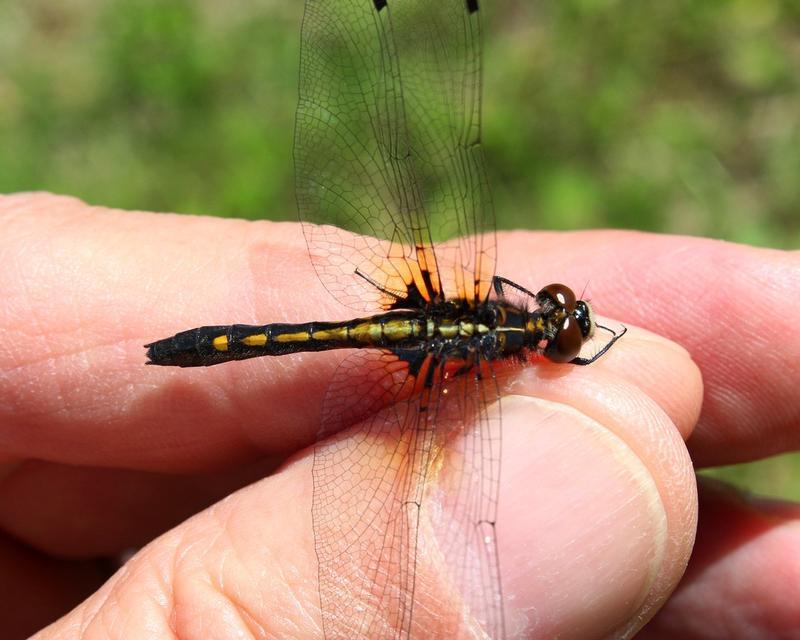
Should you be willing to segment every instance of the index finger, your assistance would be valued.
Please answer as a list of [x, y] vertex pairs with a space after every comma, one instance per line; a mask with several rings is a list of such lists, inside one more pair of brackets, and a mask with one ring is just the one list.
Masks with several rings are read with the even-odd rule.
[[[176, 370], [145, 367], [143, 344], [199, 325], [345, 319], [353, 314], [329, 297], [314, 274], [299, 226], [104, 210], [68, 198], [22, 195], [0, 200], [4, 213], [4, 288], [11, 303], [4, 306], [3, 326], [9, 327], [1, 354], [5, 403], [0, 411], [0, 441], [9, 455], [80, 464], [93, 464], [173, 471], [224, 466], [266, 453], [288, 453], [312, 442], [318, 427], [322, 400], [341, 353], [300, 354], [203, 369]], [[665, 351], [651, 363], [648, 390], [686, 434], [696, 417], [681, 393], [657, 387], [657, 367], [669, 367], [668, 346], [658, 346]], [[519, 274], [533, 235], [503, 238], [503, 247], [513, 259], [504, 273]], [[555, 266], [574, 237], [566, 234], [557, 242], [542, 243], [541, 264]], [[601, 258], [587, 264], [602, 281], [611, 281], [615, 272]], [[586, 276], [567, 263], [557, 279], [580, 282]], [[604, 357], [599, 364], [625, 369], [620, 359]], [[626, 341], [634, 352], [640, 352], [631, 334]]]
[[[704, 386], [703, 409], [689, 445], [695, 465], [731, 464], [800, 448], [800, 400], [797, 393], [797, 381], [800, 377], [800, 332], [796, 323], [800, 313], [800, 253], [752, 247], [702, 238], [611, 231], [571, 234], [580, 252], [599, 311], [653, 331], [684, 346], [702, 371]], [[548, 262], [548, 268], [563, 272], [576, 268], [564, 263], [575, 262], [574, 255]]]
[[[145, 366], [144, 343], [198, 324], [252, 322], [261, 317], [297, 320], [325, 307], [325, 291], [317, 287], [304, 244], [294, 225], [258, 225], [241, 221], [116, 211], [90, 207], [75, 199], [38, 194], [0, 198], [4, 233], [0, 242], [4, 267], [0, 282], [7, 299], [0, 309], [4, 337], [0, 351], [0, 385], [4, 398], [0, 412], [0, 448], [10, 457], [162, 470], [215, 468], [268, 453], [293, 450], [313, 437], [312, 417], [334, 359], [324, 357], [315, 359], [316, 375], [303, 383], [303, 394], [296, 393], [299, 368], [271, 359], [256, 363], [197, 371], [176, 371]], [[284, 296], [302, 288], [310, 291], [287, 304]]]

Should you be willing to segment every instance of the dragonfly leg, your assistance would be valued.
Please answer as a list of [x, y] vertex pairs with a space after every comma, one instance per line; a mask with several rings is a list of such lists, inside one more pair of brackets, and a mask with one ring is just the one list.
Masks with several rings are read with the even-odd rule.
[[415, 282], [408, 285], [405, 291], [389, 289], [383, 286], [373, 279], [356, 268], [355, 274], [365, 280], [371, 285], [394, 300], [393, 304], [383, 305], [387, 309], [418, 309], [424, 307], [426, 303], [426, 299], [420, 292]]
[[492, 281], [492, 285], [497, 295], [504, 296], [504, 285], [508, 286], [532, 297], [535, 298], [536, 294], [508, 279], [500, 276], [495, 276]]
[[608, 331], [612, 334], [612, 338], [606, 343], [602, 349], [590, 358], [586, 358], [576, 357], [568, 363], [578, 365], [584, 366], [593, 363], [606, 353], [616, 341], [620, 339], [627, 331], [627, 327], [623, 326], [621, 331], [618, 333], [607, 327], [600, 325], [595, 325], [600, 329]]
[[383, 293], [397, 300], [405, 298], [405, 292], [402, 292], [385, 288], [376, 281], [356, 268], [355, 274], [365, 280], [371, 285]]

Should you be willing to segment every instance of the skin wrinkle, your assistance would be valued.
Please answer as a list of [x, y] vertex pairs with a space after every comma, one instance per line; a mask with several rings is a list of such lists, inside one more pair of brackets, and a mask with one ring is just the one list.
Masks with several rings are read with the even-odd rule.
[[[30, 367], [40, 366], [51, 362], [56, 363], [62, 360], [68, 361], [72, 358], [82, 355], [88, 358], [90, 353], [101, 348], [106, 349], [123, 349], [127, 343], [135, 343], [137, 349], [141, 349], [140, 340], [121, 341], [109, 338], [105, 341], [94, 342], [90, 345], [77, 346], [73, 349], [67, 349], [59, 348], [58, 352], [44, 353], [38, 348], [28, 348], [23, 355], [31, 356], [30, 360], [25, 361], [15, 358], [19, 363], [10, 368], [3, 368], [3, 375], [15, 373]], [[59, 330], [48, 332], [48, 339], [40, 342], [46, 346], [51, 348], [54, 342], [51, 338], [62, 335], [72, 338], [73, 330], [69, 329]], [[86, 369], [91, 370], [89, 366], [90, 362], [87, 358], [85, 365]]]
[[[36, 313], [31, 313], [30, 308], [25, 310], [19, 322], [12, 322], [12, 326], [28, 327], [33, 330], [32, 335], [46, 336], [48, 333], [43, 327]], [[24, 278], [20, 278], [16, 281], [22, 289], [21, 297], [27, 300], [36, 299], [32, 296], [32, 292], [27, 286], [28, 282], [32, 283], [37, 281], [32, 277], [29, 282]], [[44, 343], [42, 347], [53, 349], [52, 343], [47, 340], [38, 340]], [[3, 371], [10, 373], [18, 367], [14, 366], [10, 371], [4, 363]], [[38, 350], [29, 350], [38, 354]], [[48, 356], [45, 353], [45, 360]], [[48, 357], [52, 357], [52, 353]]]
[[[221, 381], [212, 383], [216, 391], [215, 405], [231, 407], [230, 417], [226, 422], [237, 435], [240, 445], [244, 445], [245, 450], [262, 455], [268, 453], [261, 442], [257, 438], [260, 431], [258, 427], [250, 429], [244, 420], [240, 419], [236, 410], [237, 400], [231, 394], [228, 389], [233, 389], [240, 391], [247, 389], [246, 381], [252, 380], [254, 384], [254, 393], [257, 393], [261, 383], [263, 372], [259, 371], [253, 373], [253, 375], [244, 377], [236, 375], [237, 371], [231, 368], [229, 377], [237, 379], [234, 385], [225, 384]], [[268, 378], [274, 383], [280, 377], [271, 372]]]
[[[119, 611], [119, 615], [110, 615], [108, 606], [102, 606], [98, 609], [99, 617], [99, 623], [103, 629], [107, 629], [109, 637], [125, 637], [124, 632], [128, 626], [130, 618], [130, 611], [125, 607], [118, 606], [111, 609], [111, 611]], [[138, 573], [142, 572], [141, 565], [137, 564], [133, 571], [126, 573], [123, 578], [113, 583], [109, 595], [108, 600], [113, 599], [118, 604], [124, 603], [125, 599], [125, 593], [129, 584], [134, 583]], [[150, 590], [148, 589], [144, 594], [146, 600], [150, 600]]]
[[[232, 606], [232, 612], [242, 625], [253, 638], [266, 638], [271, 636], [267, 628], [258, 622], [259, 616], [252, 612], [241, 592], [236, 586], [238, 581], [233, 581], [233, 589], [229, 588], [225, 577], [227, 565], [234, 561], [236, 567], [244, 570], [245, 574], [251, 577], [250, 583], [258, 584], [260, 580], [252, 580], [253, 573], [245, 559], [246, 554], [240, 554], [237, 550], [237, 541], [241, 538], [230, 531], [237, 508], [233, 501], [226, 500], [210, 508], [212, 518], [219, 526], [213, 528], [215, 532], [214, 538], [209, 544], [210, 550], [220, 546], [221, 554], [218, 560], [218, 567], [208, 573], [212, 585], [216, 585], [216, 589]], [[256, 590], [257, 596], [261, 603], [261, 608], [266, 609], [263, 592]], [[271, 563], [264, 563], [271, 567], [280, 566], [280, 563]], [[288, 585], [283, 579], [277, 579], [280, 584]], [[227, 540], [229, 544], [219, 544], [223, 540]]]
[[[109, 603], [109, 595], [113, 581], [117, 577], [113, 577], [104, 584], [78, 609], [79, 613], [72, 626], [78, 630], [77, 637], [84, 638], [87, 634], [88, 629], [99, 615], [105, 605]], [[126, 563], [118, 570], [116, 575], [124, 575], [130, 570]]]
[[[272, 580], [278, 580], [281, 584], [286, 586], [287, 590], [291, 595], [290, 600], [297, 605], [293, 610], [299, 612], [294, 618], [298, 620], [305, 620], [306, 624], [311, 625], [314, 617], [308, 613], [308, 607], [302, 605], [303, 599], [302, 595], [298, 588], [301, 584], [300, 580], [292, 581], [286, 571], [283, 563], [277, 562], [270, 566], [278, 571], [274, 577], [270, 577], [266, 575], [266, 569], [262, 569], [259, 573], [257, 582], [267, 579]], [[263, 593], [259, 593], [262, 606], [266, 612], [268, 609], [268, 604], [264, 599]], [[286, 616], [286, 621], [291, 622], [292, 616]]]
[[[216, 586], [216, 591], [230, 604], [229, 613], [226, 619], [234, 618], [249, 636], [251, 638], [269, 638], [266, 628], [256, 622], [257, 616], [252, 613], [241, 593], [236, 590], [232, 592], [226, 588], [224, 579], [226, 555], [235, 553], [235, 544], [219, 558], [219, 568], [210, 574], [211, 584]], [[242, 637], [241, 633], [237, 635]]]
[[[35, 247], [37, 241], [47, 245], [45, 250], [40, 253], [48, 257], [47, 261], [42, 260], [33, 264], [38, 264], [41, 270], [47, 272], [53, 269], [54, 242], [53, 237], [59, 237], [58, 231], [73, 226], [74, 220], [68, 218], [58, 219], [52, 223], [52, 235], [44, 235], [40, 238], [32, 239], [30, 243], [25, 240], [19, 245], [28, 247], [27, 255], [34, 256], [38, 255], [36, 251], [31, 249], [31, 243]], [[23, 287], [23, 294], [27, 300], [37, 300], [36, 291], [25, 287], [27, 283], [37, 283], [48, 280], [35, 269], [31, 270], [29, 261], [24, 261], [27, 268], [23, 271], [30, 277], [26, 278], [21, 278], [16, 282]], [[26, 316], [26, 322], [34, 322], [39, 331], [39, 335], [48, 335], [48, 332], [41, 330], [41, 324], [38, 320], [37, 314], [28, 312]], [[81, 324], [79, 314], [81, 305], [75, 304], [73, 299], [73, 304], [66, 303], [66, 308], [73, 308], [76, 313], [74, 327], [86, 326]], [[78, 287], [59, 292], [63, 295], [71, 295], [77, 292], [82, 288]], [[71, 254], [66, 261], [66, 264], [74, 264]], [[63, 269], [64, 261], [58, 261], [59, 269]], [[86, 218], [89, 214], [85, 214], [76, 218]], [[81, 272], [75, 272], [79, 276]]]
[[[92, 634], [92, 630], [98, 626], [104, 629], [112, 630], [108, 625], [107, 620], [110, 616], [109, 609], [113, 612], [116, 608], [114, 604], [119, 602], [119, 597], [121, 586], [128, 582], [131, 578], [133, 571], [129, 569], [120, 575], [119, 579], [112, 578], [98, 593], [99, 597], [99, 601], [86, 620], [83, 629], [82, 635], [89, 636]], [[117, 618], [111, 617], [112, 622]], [[110, 632], [108, 635], [113, 636]]]
[[[675, 415], [668, 403], [673, 398], [669, 395], [665, 395], [662, 399], [661, 395], [657, 398], [660, 408], [665, 411], [675, 423], [678, 430], [684, 438], [688, 438], [697, 422], [699, 410], [699, 403], [696, 409], [698, 410], [690, 415]], [[641, 353], [647, 351], [651, 358], [657, 348], [664, 349], [664, 344], [662, 340], [647, 340], [647, 335], [645, 335], [646, 340], [639, 342], [643, 342], [647, 345], [640, 350], [633, 349], [634, 353]], [[679, 345], [677, 348], [671, 349], [673, 353], [688, 361], [690, 360], [689, 353]], [[702, 384], [699, 372], [695, 367], [693, 371], [697, 379], [693, 384]], [[637, 372], [636, 386], [641, 386], [642, 378], [640, 372]], [[639, 336], [635, 334], [633, 340], [639, 340]], [[663, 376], [663, 371], [657, 371], [656, 374], [661, 373]], [[613, 382], [609, 379], [606, 383], [610, 384]], [[670, 345], [676, 344], [674, 343], [667, 343]]]
[[[664, 354], [658, 354], [659, 349], [681, 357], [682, 359], [689, 360], [689, 354], [680, 345], [674, 348], [666, 346], [663, 340], [658, 340], [646, 331], [641, 339], [639, 330], [632, 334], [632, 339], [647, 346], [640, 349], [633, 349], [633, 358], [646, 349], [649, 354], [648, 359], [637, 358], [640, 362], [644, 362], [646, 366], [640, 367], [635, 366], [637, 360], [632, 361], [637, 372], [635, 383], [639, 386], [651, 386], [658, 389], [657, 376], [665, 375], [662, 368], [655, 368], [662, 366], [652, 364], [666, 359]], [[697, 420], [697, 411], [687, 415], [678, 409], [685, 404], [675, 397], [682, 394], [675, 394], [673, 389], [673, 393], [655, 397], [651, 394], [651, 398], [655, 399], [659, 405], [670, 417], [684, 438], [688, 438]], [[689, 389], [701, 383], [699, 370], [694, 368], [695, 378], [683, 387]], [[646, 385], [649, 380], [654, 382], [650, 385]], [[676, 343], [666, 343], [671, 346]]]
[[[195, 569], [200, 561], [199, 568], [206, 569], [203, 560], [205, 551], [213, 547], [219, 536], [224, 535], [212, 524], [218, 520], [215, 508], [210, 515], [212, 521], [211, 526], [206, 526], [205, 531], [211, 530], [212, 536], [209, 540], [199, 535], [194, 542], [190, 537], [188, 543], [179, 542], [175, 547], [182, 550], [174, 557], [172, 575], [174, 576], [171, 587], [172, 594], [172, 608], [169, 617], [173, 631], [178, 638], [188, 637], [184, 628], [185, 622], [182, 612], [184, 598], [188, 602], [187, 609], [191, 609], [193, 603], [198, 612], [190, 619], [193, 621], [202, 618], [207, 605], [194, 594], [205, 582], [197, 580], [197, 573]], [[182, 527], [180, 538], [186, 537], [195, 535], [192, 526]], [[213, 577], [210, 573], [203, 571], [208, 579], [207, 584], [212, 587], [214, 583]], [[189, 595], [184, 595], [184, 591], [190, 591]]]
[[[156, 596], [160, 593], [161, 598], [155, 597], [156, 604], [166, 612], [170, 611], [174, 606], [174, 599], [170, 585], [170, 578], [164, 570], [162, 566], [153, 559], [148, 559], [148, 565], [151, 569], [150, 573], [156, 577], [157, 583], [159, 588], [156, 592]], [[171, 615], [165, 615], [165, 622], [171, 619]]]

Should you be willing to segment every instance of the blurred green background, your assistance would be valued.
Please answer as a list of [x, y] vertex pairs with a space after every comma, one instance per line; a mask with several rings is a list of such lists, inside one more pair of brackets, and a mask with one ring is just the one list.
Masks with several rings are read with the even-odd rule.
[[[561, 229], [611, 226], [701, 235], [778, 248], [800, 247], [800, 3], [795, 0], [536, 0], [485, 0], [484, 139], [499, 226]], [[89, 202], [117, 207], [271, 219], [295, 218], [291, 148], [302, 11], [301, 0], [162, 1], [158, 0], [0, 0], [0, 192], [40, 189], [75, 195]], [[800, 460], [786, 455], [781, 460], [714, 472], [768, 493], [800, 497]]]

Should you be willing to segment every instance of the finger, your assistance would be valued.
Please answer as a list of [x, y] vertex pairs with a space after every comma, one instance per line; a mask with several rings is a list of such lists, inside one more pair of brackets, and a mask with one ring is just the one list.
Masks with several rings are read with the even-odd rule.
[[321, 637], [316, 590], [316, 565], [312, 542], [311, 513], [310, 458], [305, 457], [286, 467], [283, 471], [238, 492], [157, 539], [138, 553], [97, 592], [80, 606], [35, 637], [65, 639], [107, 634], [108, 627], [124, 629], [124, 636], [132, 640], [160, 637]]
[[5, 640], [13, 640], [26, 638], [46, 624], [64, 614], [77, 605], [97, 589], [107, 578], [110, 573], [96, 561], [69, 561], [42, 556], [9, 537], [0, 536], [0, 601], [3, 613], [0, 623], [0, 630]]
[[[624, 338], [616, 343], [613, 348], [589, 366], [558, 365], [546, 364], [542, 366], [528, 367], [514, 373], [524, 382], [530, 394], [567, 403], [573, 397], [623, 383], [637, 388], [665, 412], [685, 440], [689, 438], [700, 414], [703, 394], [703, 383], [698, 367], [691, 359], [687, 351], [675, 343], [638, 327], [629, 326]], [[600, 319], [608, 324], [612, 322]]]
[[668, 604], [644, 631], [643, 638], [731, 639], [792, 637], [800, 627], [800, 509], [796, 504], [747, 498], [720, 483], [706, 479], [700, 485], [700, 512], [697, 541], [686, 576]]
[[[501, 541], [502, 559], [513, 571], [503, 587], [513, 602], [535, 601], [535, 630], [531, 637], [629, 637], [664, 603], [681, 576], [692, 548], [696, 509], [693, 471], [678, 430], [666, 412], [635, 383], [615, 375], [613, 358], [593, 373], [583, 366], [562, 377], [544, 377], [529, 373], [516, 382], [516, 391], [551, 407], [573, 407], [577, 413], [555, 412], [552, 419], [520, 425], [526, 439], [523, 445], [508, 401], [503, 404], [503, 484], [508, 483], [507, 493], [501, 496], [500, 523], [511, 522], [511, 534]], [[683, 363], [661, 378], [662, 385], [677, 390], [685, 406], [675, 414], [679, 416], [697, 415], [701, 398], [701, 387], [681, 387], [680, 381], [691, 378], [695, 367], [684, 353]], [[525, 461], [507, 453], [519, 450], [527, 452]], [[518, 529], [520, 515], [526, 516], [528, 527]], [[560, 569], [562, 578], [538, 580], [538, 576], [557, 576]], [[513, 569], [522, 569], [517, 577]]]
[[[116, 212], [90, 207], [70, 198], [22, 195], [1, 200], [5, 224], [3, 285], [13, 303], [3, 307], [3, 326], [10, 327], [0, 348], [0, 389], [7, 400], [0, 409], [0, 444], [7, 455], [74, 464], [132, 467], [137, 469], [198, 471], [251, 459], [264, 452], [281, 453], [309, 443], [317, 430], [322, 396], [341, 353], [303, 354], [196, 370], [174, 370], [142, 366], [143, 343], [193, 326], [234, 322], [294, 321], [348, 317], [316, 280], [298, 227], [190, 217]], [[542, 251], [541, 263], [552, 264], [564, 251], [567, 239]], [[510, 242], [509, 253], [523, 265], [529, 261], [517, 244]]]
[[[529, 264], [530, 279], [569, 278], [570, 282], [587, 283], [598, 311], [658, 333], [684, 346], [701, 368], [705, 387], [703, 411], [690, 445], [695, 464], [710, 465], [740, 462], [800, 447], [800, 403], [795, 390], [800, 371], [800, 334], [795, 326], [800, 309], [800, 252], [769, 250], [698, 238], [624, 232], [584, 232], [538, 236], [537, 248], [568, 238], [574, 249], [557, 254], [546, 253], [548, 259]], [[525, 242], [525, 236], [513, 234], [500, 240], [505, 248]], [[513, 256], [507, 264], [513, 269]]]
[[99, 467], [81, 467], [33, 460], [18, 465], [7, 473], [0, 485], [0, 529], [32, 549], [55, 557], [68, 558], [115, 557], [130, 549], [141, 547], [158, 535], [232, 492], [271, 473], [278, 465], [274, 460], [263, 460], [224, 471], [204, 474], [169, 474]]
[[[308, 376], [301, 357], [189, 371], [144, 367], [144, 343], [186, 328], [208, 323], [251, 322], [275, 315], [274, 308], [282, 308], [281, 320], [309, 319], [313, 310], [326, 312], [314, 295], [295, 295], [302, 287], [313, 290], [315, 280], [299, 233], [287, 233], [282, 225], [258, 225], [214, 219], [116, 212], [90, 207], [70, 198], [24, 195], [2, 199], [4, 228], [0, 285], [7, 296], [0, 321], [5, 330], [0, 348], [0, 389], [5, 400], [0, 407], [0, 447], [7, 456], [30, 457], [64, 463], [127, 467], [160, 471], [200, 471], [241, 462], [268, 452], [285, 452], [311, 440], [318, 420], [318, 403], [335, 359], [321, 355], [313, 366], [318, 375]], [[284, 299], [290, 290], [295, 298], [289, 306]], [[319, 299], [328, 295], [317, 285]]]
[[[112, 470], [95, 467], [88, 468], [39, 462], [22, 466], [1, 486], [0, 523], [5, 529], [38, 549], [61, 555], [113, 554], [127, 548], [141, 545], [163, 530], [257, 476], [249, 473], [242, 479], [242, 473], [194, 474], [187, 477], [145, 472]], [[624, 341], [590, 368], [562, 367], [558, 370], [578, 376], [573, 385], [584, 386], [583, 380], [599, 374], [601, 369], [637, 384], [660, 404], [685, 436], [696, 420], [697, 404], [680, 390], [699, 389], [699, 380], [684, 351], [654, 335], [632, 329]], [[157, 426], [165, 437], [172, 438], [173, 416], [191, 422], [197, 419], [194, 412], [183, 413], [180, 408], [165, 406]], [[153, 442], [153, 451], [162, 455], [165, 463], [171, 462], [168, 452], [160, 453], [160, 442]], [[670, 385], [663, 384], [669, 373], [681, 370], [682, 376], [673, 376]], [[191, 424], [200, 437], [205, 420]], [[255, 426], [263, 420], [263, 410], [252, 418]], [[90, 219], [108, 217], [108, 212], [93, 213]], [[170, 221], [185, 222], [183, 218], [162, 216]], [[122, 432], [122, 448], [130, 435]], [[93, 451], [95, 440], [83, 442]], [[259, 392], [257, 397], [269, 399], [269, 393]], [[61, 487], [57, 495], [52, 492], [51, 486]], [[265, 386], [274, 384], [274, 378], [267, 378]], [[188, 373], [176, 370], [176, 376]], [[135, 319], [139, 314], [125, 314]], [[94, 464], [108, 464], [104, 459]], [[241, 388], [238, 382], [232, 393]], [[539, 368], [538, 375], [547, 376]]]
[[[37, 550], [58, 556], [85, 557], [117, 554], [127, 549], [140, 547], [162, 532], [231, 492], [269, 473], [276, 466], [273, 461], [265, 461], [216, 473], [179, 475], [98, 467], [84, 467], [37, 461], [21, 464], [9, 471], [0, 487], [0, 528]], [[702, 388], [697, 370], [684, 350], [648, 332], [631, 328], [625, 340], [591, 367], [530, 367], [510, 372], [505, 378], [509, 384], [508, 393], [514, 393], [523, 385], [529, 395], [569, 403], [578, 394], [607, 393], [622, 381], [647, 395], [658, 404], [685, 439], [695, 423], [702, 395]]]
[[[663, 411], [633, 386], [620, 383], [609, 397], [584, 397], [578, 406], [521, 396], [504, 400], [504, 467], [498, 524], [507, 624], [529, 637], [578, 637], [588, 629], [611, 634], [640, 626], [676, 584], [691, 548], [695, 519], [694, 473], [679, 434]], [[205, 637], [257, 634], [274, 637], [321, 637], [316, 555], [312, 538], [310, 453], [306, 453], [271, 477], [237, 493], [146, 547], [94, 597], [37, 637], [61, 637], [80, 620], [82, 633], [91, 635], [97, 626], [124, 622], [128, 639], [168, 633], [189, 637], [201, 629]], [[454, 637], [440, 633], [444, 611], [458, 611], [461, 603], [442, 581], [434, 532], [422, 526], [420, 548], [431, 549], [418, 557], [413, 628], [422, 637]], [[362, 607], [342, 612], [338, 621], [345, 626], [377, 624], [390, 609], [378, 607], [371, 594], [380, 593], [383, 573], [371, 565], [344, 572], [341, 589], [363, 595]], [[347, 576], [375, 576], [375, 588], [350, 589]], [[432, 489], [423, 502], [422, 520], [436, 516], [436, 491]], [[361, 442], [365, 432], [358, 426], [344, 434], [342, 441]], [[379, 536], [385, 546], [400, 542], [365, 526], [364, 535]], [[385, 441], [386, 451], [376, 452], [375, 462], [394, 456], [392, 444]]]

